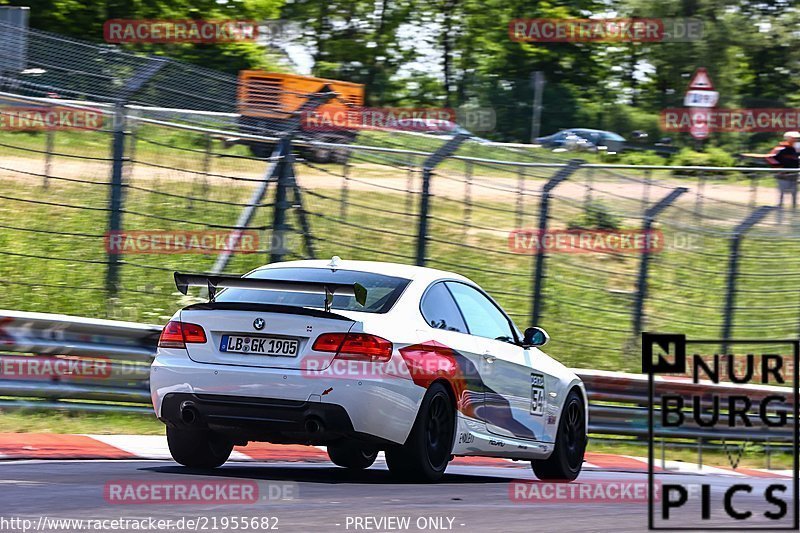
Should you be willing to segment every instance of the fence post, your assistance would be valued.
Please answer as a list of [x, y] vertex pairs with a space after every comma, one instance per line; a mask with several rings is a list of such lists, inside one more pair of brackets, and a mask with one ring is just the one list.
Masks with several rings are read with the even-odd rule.
[[52, 165], [52, 160], [54, 148], [54, 141], [55, 131], [52, 127], [46, 130], [45, 167], [43, 185], [46, 190], [49, 185], [49, 178], [51, 177]]
[[650, 200], [650, 191], [652, 183], [651, 169], [644, 169], [644, 184], [642, 198], [642, 212], [645, 213], [647, 212]]
[[414, 160], [412, 155], [409, 155], [407, 162], [407, 172], [406, 176], [407, 192], [405, 196], [405, 213], [410, 216], [412, 213], [413, 189], [414, 185], [413, 183], [415, 171], [414, 166]]
[[416, 248], [416, 265], [421, 266], [425, 266], [425, 259], [428, 228], [428, 221], [430, 202], [430, 184], [432, 173], [436, 166], [446, 158], [453, 154], [458, 148], [468, 137], [468, 135], [462, 134], [457, 134], [426, 159], [423, 165], [423, 178], [420, 204], [419, 221]]
[[[271, 156], [263, 179], [240, 215], [237, 221], [229, 247], [234, 248], [241, 234], [249, 225], [267, 192], [270, 182], [275, 182], [277, 186], [273, 209], [272, 232], [270, 247], [270, 262], [280, 261], [285, 254], [286, 218], [286, 210], [295, 203], [300, 203], [299, 191], [296, 187], [293, 167], [294, 159], [292, 152], [292, 137], [299, 128], [307, 115], [336, 96], [329, 86], [325, 85], [301, 105], [288, 125], [283, 136], [276, 145]], [[232, 249], [227, 249], [220, 253], [212, 269], [212, 273], [217, 274], [223, 272], [232, 254]], [[292, 187], [294, 196], [293, 202], [288, 202], [287, 193]], [[301, 221], [304, 231], [308, 227], [303, 217]], [[308, 244], [311, 239], [306, 235]], [[313, 256], [313, 249], [309, 252]]]
[[755, 207], [757, 201], [758, 187], [758, 182], [759, 176], [755, 173], [751, 173], [750, 177], [750, 197], [748, 207], [753, 208]]
[[281, 158], [278, 163], [277, 172], [277, 185], [273, 209], [272, 232], [270, 262], [280, 262], [285, 254], [283, 243], [288, 228], [286, 224], [286, 212], [289, 208], [290, 204], [287, 198], [292, 161], [291, 148], [291, 142], [288, 137], [283, 137], [279, 143], [278, 154]]
[[586, 170], [586, 176], [584, 200], [584, 210], [588, 211], [590, 205], [591, 205], [593, 198], [594, 172], [594, 169], [595, 168], [591, 167]]
[[697, 220], [702, 219], [703, 204], [703, 200], [706, 177], [704, 173], [701, 173], [699, 176], [696, 193], [694, 215]]
[[463, 232], [465, 236], [472, 219], [472, 183], [473, 165], [472, 161], [465, 161], [465, 178], [464, 201], [464, 223]]
[[736, 279], [738, 275], [738, 266], [741, 240], [745, 233], [762, 220], [768, 214], [775, 209], [775, 206], [762, 206], [754, 211], [735, 228], [731, 240], [728, 265], [726, 288], [726, 296], [723, 326], [721, 336], [723, 342], [721, 346], [722, 354], [727, 354], [728, 344], [731, 335], [733, 320], [735, 302], [736, 284]]
[[[125, 127], [126, 119], [124, 103], [118, 102], [115, 107], [113, 124], [112, 151], [112, 170], [110, 187], [108, 233], [112, 235], [122, 230], [122, 221], [121, 221], [123, 197], [123, 170], [125, 158]], [[106, 276], [106, 285], [107, 297], [111, 299], [117, 296], [119, 285], [119, 276], [120, 254], [111, 246], [107, 249], [108, 261]]]
[[642, 253], [637, 281], [637, 290], [634, 304], [633, 325], [633, 330], [634, 338], [639, 338], [642, 331], [643, 305], [646, 298], [648, 272], [651, 253], [650, 252], [650, 240], [649, 235], [656, 216], [675, 201], [678, 197], [689, 190], [684, 187], [678, 187], [669, 193], [654, 205], [649, 208], [645, 211], [642, 230], [644, 234], [648, 244]]
[[523, 167], [519, 167], [517, 170], [517, 190], [516, 213], [516, 228], [522, 228], [523, 226], [524, 203], [525, 185], [525, 177]]
[[213, 138], [210, 134], [206, 134], [205, 137], [203, 161], [201, 173], [202, 177], [200, 180], [196, 176], [193, 183], [192, 182], [191, 193], [187, 201], [187, 208], [192, 210], [194, 206], [192, 197], [197, 194], [196, 187], [198, 180], [203, 182], [201, 197], [205, 194], [205, 185], [208, 181], [208, 177], [211, 171], [212, 165]]
[[[135, 94], [167, 64], [169, 60], [152, 58], [150, 63], [140, 71], [134, 74], [121, 92], [115, 103], [114, 114], [112, 145], [112, 167], [109, 197], [109, 216], [107, 229], [109, 234], [121, 231], [122, 225], [123, 185], [125, 177], [124, 172], [125, 162], [128, 158], [125, 152], [125, 140], [127, 120], [126, 105]], [[108, 300], [116, 298], [119, 290], [119, 268], [121, 260], [121, 253], [109, 247], [107, 251], [108, 258], [105, 285]]]
[[533, 296], [532, 325], [535, 325], [539, 323], [541, 316], [541, 296], [543, 287], [544, 275], [544, 265], [546, 256], [545, 247], [541, 245], [541, 239], [543, 239], [547, 229], [549, 214], [549, 203], [552, 190], [559, 184], [565, 180], [578, 170], [585, 161], [578, 159], [568, 161], [567, 165], [559, 169], [545, 184], [542, 190], [540, 207], [538, 231], [539, 243], [535, 256]]
[[347, 217], [347, 213], [349, 190], [350, 157], [348, 157], [343, 165], [342, 180], [340, 194], [340, 210], [339, 217], [342, 221], [346, 221]]

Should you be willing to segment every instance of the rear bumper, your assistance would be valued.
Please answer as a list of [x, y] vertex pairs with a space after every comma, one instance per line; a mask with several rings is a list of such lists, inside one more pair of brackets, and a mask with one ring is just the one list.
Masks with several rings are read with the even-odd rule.
[[[190, 360], [183, 350], [159, 349], [150, 374], [151, 396], [156, 416], [167, 424], [186, 427], [180, 413], [183, 402], [193, 402], [198, 415], [197, 428], [207, 427], [227, 433], [236, 441], [248, 440], [287, 443], [322, 443], [345, 437], [376, 442], [404, 444], [412, 427], [425, 390], [410, 380], [394, 376], [376, 377], [329, 375], [316, 377], [300, 370], [295, 370], [200, 363]], [[320, 420], [324, 431], [309, 432], [306, 423], [309, 418]]]
[[358, 438], [346, 410], [339, 405], [293, 400], [185, 393], [169, 393], [163, 398], [160, 419], [167, 425], [188, 429], [209, 429], [231, 435], [235, 440], [246, 441], [252, 440], [278, 442], [329, 442], [346, 437]]

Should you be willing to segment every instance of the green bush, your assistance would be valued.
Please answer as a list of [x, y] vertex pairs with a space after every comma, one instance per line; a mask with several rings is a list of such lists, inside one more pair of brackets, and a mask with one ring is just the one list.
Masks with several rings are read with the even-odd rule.
[[598, 201], [594, 201], [585, 205], [583, 213], [579, 218], [568, 223], [568, 229], [586, 229], [615, 230], [619, 228], [620, 223], [620, 219], [616, 216], [612, 214], [606, 205]]
[[688, 148], [684, 148], [672, 157], [671, 164], [677, 166], [719, 166], [726, 167], [735, 166], [736, 162], [734, 155], [723, 149], [718, 147], [709, 147], [703, 152], [698, 152]]
[[619, 160], [619, 164], [640, 165], [665, 165], [669, 164], [668, 159], [653, 152], [641, 151], [628, 151], [620, 155]]

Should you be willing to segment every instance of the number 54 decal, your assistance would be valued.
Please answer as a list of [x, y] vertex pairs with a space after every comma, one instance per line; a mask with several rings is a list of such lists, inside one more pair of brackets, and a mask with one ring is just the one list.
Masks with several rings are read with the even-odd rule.
[[545, 385], [544, 376], [541, 374], [531, 373], [531, 402], [530, 413], [539, 416], [543, 416], [544, 412], [545, 396]]

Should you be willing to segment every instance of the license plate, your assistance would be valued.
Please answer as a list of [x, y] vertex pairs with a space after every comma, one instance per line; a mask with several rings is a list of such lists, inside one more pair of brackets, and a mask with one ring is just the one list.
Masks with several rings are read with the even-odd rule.
[[221, 341], [220, 352], [244, 353], [260, 355], [295, 357], [298, 351], [298, 340], [273, 337], [256, 336], [256, 337], [232, 335], [224, 335]]

